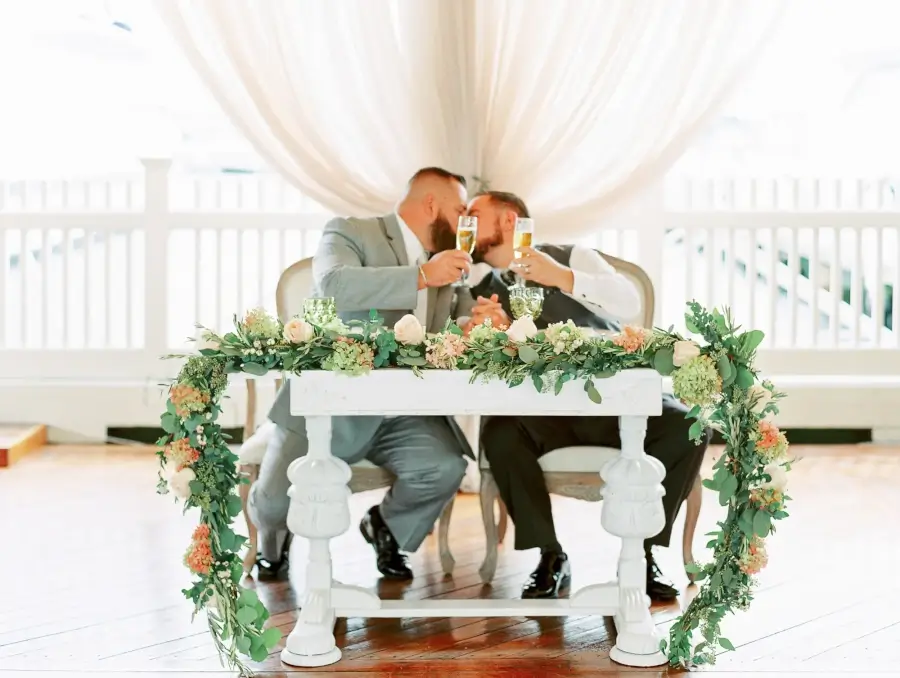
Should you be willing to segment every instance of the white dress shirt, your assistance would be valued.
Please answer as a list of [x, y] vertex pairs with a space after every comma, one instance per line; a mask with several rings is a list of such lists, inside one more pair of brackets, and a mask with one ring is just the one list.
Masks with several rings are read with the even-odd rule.
[[[409, 265], [420, 266], [427, 261], [427, 254], [423, 246], [419, 240], [409, 228], [401, 216], [397, 212], [395, 215], [400, 226], [408, 259]], [[414, 310], [414, 314], [423, 326], [427, 324], [427, 287], [418, 291], [416, 308]]]
[[[641, 311], [641, 301], [639, 291], [629, 279], [615, 270], [600, 254], [593, 249], [575, 245], [572, 250], [569, 265], [573, 273], [573, 290], [569, 296], [596, 313], [612, 320], [633, 321]], [[473, 266], [469, 279], [472, 286], [476, 285], [492, 270], [489, 265], [481, 263]]]

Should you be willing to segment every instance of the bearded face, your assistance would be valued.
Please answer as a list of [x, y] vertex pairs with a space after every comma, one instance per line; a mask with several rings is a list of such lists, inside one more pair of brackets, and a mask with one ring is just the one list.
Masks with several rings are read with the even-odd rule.
[[456, 245], [456, 234], [449, 219], [441, 212], [432, 222], [429, 227], [431, 241], [434, 253], [455, 249]]

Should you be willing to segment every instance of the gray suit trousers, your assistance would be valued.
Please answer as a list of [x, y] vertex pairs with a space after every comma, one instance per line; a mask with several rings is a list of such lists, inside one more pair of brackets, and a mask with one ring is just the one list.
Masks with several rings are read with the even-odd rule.
[[[437, 416], [423, 417], [401, 417], [384, 419], [369, 442], [354, 457], [344, 459], [349, 465], [365, 459], [395, 474], [396, 479], [380, 506], [381, 515], [402, 550], [414, 553], [429, 533], [443, 509], [458, 490], [467, 466], [460, 444], [446, 417]], [[287, 469], [291, 462], [308, 453], [307, 435], [276, 425], [261, 465], [259, 478], [251, 490], [249, 501], [250, 517], [261, 533], [262, 556], [273, 561], [280, 559], [280, 547], [276, 535], [286, 535], [286, 520], [289, 506]]]

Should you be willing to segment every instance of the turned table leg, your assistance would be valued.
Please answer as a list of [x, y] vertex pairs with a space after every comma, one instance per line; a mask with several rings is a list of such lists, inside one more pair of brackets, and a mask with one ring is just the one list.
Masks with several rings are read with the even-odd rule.
[[639, 667], [659, 666], [667, 663], [667, 657], [659, 650], [660, 636], [650, 614], [650, 601], [646, 593], [646, 562], [643, 545], [644, 540], [660, 532], [666, 524], [662, 500], [664, 492], [661, 482], [665, 475], [665, 468], [659, 460], [646, 455], [644, 448], [647, 420], [646, 416], [621, 416], [620, 420], [621, 454], [606, 465], [600, 473], [604, 480], [602, 511], [602, 525], [610, 533], [623, 538], [618, 566], [618, 610], [614, 618], [617, 631], [616, 645], [610, 652], [610, 658], [620, 664]]
[[341, 651], [335, 645], [334, 631], [335, 613], [332, 598], [332, 565], [329, 541], [350, 529], [349, 499], [351, 494], [347, 485], [352, 475], [347, 463], [331, 455], [331, 417], [306, 417], [309, 451], [307, 455], [294, 461], [287, 471], [292, 484], [289, 491], [290, 503], [287, 524], [292, 534], [309, 539], [309, 553], [301, 608], [296, 625], [288, 637], [280, 658], [287, 664], [303, 667], [315, 667], [336, 663], [341, 657]]

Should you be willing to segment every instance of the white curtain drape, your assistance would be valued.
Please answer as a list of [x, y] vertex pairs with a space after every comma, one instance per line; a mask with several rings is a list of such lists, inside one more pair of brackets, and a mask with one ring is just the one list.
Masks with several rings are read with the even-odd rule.
[[761, 50], [781, 15], [781, 0], [383, 0], [155, 0], [164, 21], [222, 107], [260, 154], [304, 193], [335, 213], [365, 215], [391, 210], [408, 176], [419, 167], [438, 164], [498, 189], [515, 191], [529, 203], [545, 241], [583, 235], [616, 205], [663, 173], [717, 108]]

